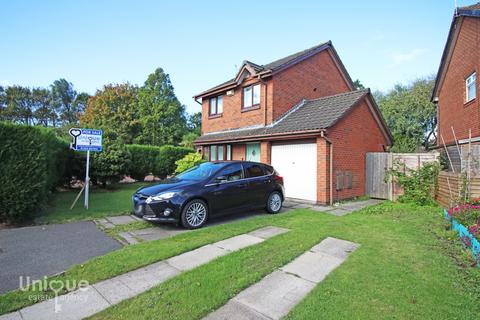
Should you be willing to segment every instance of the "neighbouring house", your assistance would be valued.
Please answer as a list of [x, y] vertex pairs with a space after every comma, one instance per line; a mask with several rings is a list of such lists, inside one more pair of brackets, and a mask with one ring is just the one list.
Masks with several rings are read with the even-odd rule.
[[327, 42], [264, 65], [245, 61], [234, 78], [193, 97], [196, 101], [202, 104], [202, 134], [194, 143], [201, 147], [203, 155], [210, 160], [244, 160], [268, 163], [274, 166], [284, 178], [286, 197], [308, 200], [324, 204], [365, 194], [365, 163], [366, 153], [384, 151], [392, 144], [391, 135], [369, 90], [357, 90], [331, 42]]
[[[447, 147], [456, 172], [461, 169], [462, 162], [455, 141], [455, 137], [463, 151], [469, 148], [480, 158], [480, 106], [478, 96], [478, 85], [477, 76], [480, 65], [480, 2], [474, 5], [457, 8], [455, 11], [437, 75], [431, 100], [437, 104], [438, 130], [437, 148], [443, 148], [443, 142]], [[468, 146], [469, 141], [473, 142], [473, 146]], [[467, 152], [461, 152], [464, 156]]]

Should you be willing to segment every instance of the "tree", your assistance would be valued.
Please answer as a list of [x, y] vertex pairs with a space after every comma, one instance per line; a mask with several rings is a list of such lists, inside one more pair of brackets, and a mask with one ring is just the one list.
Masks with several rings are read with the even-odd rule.
[[34, 88], [32, 91], [32, 97], [34, 108], [33, 114], [38, 124], [40, 124], [44, 126], [48, 126], [49, 120], [56, 119], [55, 111], [54, 111], [51, 103], [52, 101], [52, 97], [50, 91], [46, 89], [38, 88]]
[[33, 106], [32, 93], [30, 89], [28, 88], [15, 85], [5, 88], [5, 97], [7, 106], [4, 111], [4, 115], [7, 120], [18, 122], [28, 125], [32, 123], [33, 111], [32, 112]]
[[106, 141], [104, 151], [94, 153], [92, 157], [92, 173], [93, 181], [97, 183], [101, 183], [104, 188], [108, 184], [118, 182], [121, 178], [129, 169], [131, 160], [131, 156], [125, 145], [118, 142], [113, 143]]
[[361, 82], [359, 79], [356, 79], [353, 84], [354, 84], [354, 87], [358, 90], [365, 89], [365, 87]]
[[[58, 115], [60, 121], [64, 124], [77, 124], [81, 115], [85, 108], [88, 98], [88, 94], [84, 93], [79, 94], [73, 89], [73, 84], [62, 78], [63, 79], [56, 80], [51, 86], [53, 104], [55, 108]], [[55, 120], [53, 124], [55, 127]]]
[[106, 85], [102, 90], [98, 90], [95, 95], [89, 98], [87, 106], [83, 115], [80, 120], [82, 126], [86, 126], [97, 129], [103, 129], [105, 138], [113, 142], [118, 142], [126, 144], [131, 144], [141, 131], [138, 108], [137, 97], [138, 88], [127, 83], [116, 85]]
[[4, 114], [7, 104], [7, 102], [5, 90], [1, 85], [0, 87], [0, 120], [4, 120]]
[[143, 86], [139, 90], [139, 96], [138, 101], [142, 131], [138, 138], [136, 139], [135, 143], [156, 145], [177, 144], [181, 141], [183, 135], [186, 131], [186, 126], [185, 107], [179, 101], [175, 95], [173, 86], [168, 75], [161, 68], [157, 68], [153, 73], [149, 75]]
[[387, 124], [391, 131], [394, 138], [394, 145], [391, 151], [400, 152], [415, 152], [422, 146], [426, 148], [433, 144], [436, 137], [436, 128], [437, 122], [435, 105], [430, 100], [431, 94], [434, 84], [434, 76], [418, 79], [408, 85], [396, 85], [388, 94], [375, 93], [377, 101]]
[[194, 113], [188, 116], [187, 126], [189, 130], [190, 131], [195, 133], [198, 135], [200, 135], [201, 128], [201, 124], [202, 116], [201, 112], [196, 112], [198, 113]]
[[194, 149], [194, 144], [193, 142], [200, 136], [195, 132], [188, 132], [182, 137], [182, 141], [180, 143], [181, 146]]

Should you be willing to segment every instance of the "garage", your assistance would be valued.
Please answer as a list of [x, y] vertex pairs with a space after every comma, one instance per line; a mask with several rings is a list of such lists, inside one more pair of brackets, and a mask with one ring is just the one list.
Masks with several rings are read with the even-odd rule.
[[313, 201], [317, 201], [317, 147], [316, 143], [294, 143], [290, 142], [288, 143], [273, 143], [271, 149], [271, 164], [279, 173], [284, 178], [284, 182], [286, 197]]

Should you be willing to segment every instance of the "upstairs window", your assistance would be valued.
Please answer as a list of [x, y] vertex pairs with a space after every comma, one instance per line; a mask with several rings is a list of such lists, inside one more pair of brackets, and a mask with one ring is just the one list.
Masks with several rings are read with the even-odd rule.
[[221, 115], [223, 112], [223, 96], [218, 96], [216, 97], [210, 98], [209, 105], [209, 115], [212, 116], [217, 115]]
[[260, 103], [260, 84], [250, 86], [246, 87], [243, 88], [243, 107], [244, 109], [258, 106]]
[[476, 72], [473, 72], [466, 80], [466, 102], [468, 102], [476, 98]]

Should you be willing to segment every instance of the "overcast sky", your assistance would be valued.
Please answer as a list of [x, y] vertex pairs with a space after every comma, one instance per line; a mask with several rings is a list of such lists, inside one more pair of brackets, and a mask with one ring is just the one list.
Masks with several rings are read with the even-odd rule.
[[[180, 101], [187, 106], [187, 112], [200, 111], [200, 106], [192, 100], [193, 95], [231, 78], [244, 59], [263, 64], [328, 40], [332, 41], [351, 76], [374, 90], [387, 90], [397, 83], [404, 83], [436, 72], [453, 14], [455, 0], [384, 1], [248, 1], [148, 1], [138, 0], [44, 1], [0, 0], [0, 24], [2, 35], [0, 42], [0, 85], [47, 86], [59, 78], [65, 78], [74, 84], [76, 90], [93, 94], [105, 84], [128, 82], [141, 85], [153, 70], [161, 66], [170, 76]], [[468, 5], [476, 2], [458, 0], [458, 5]]]

